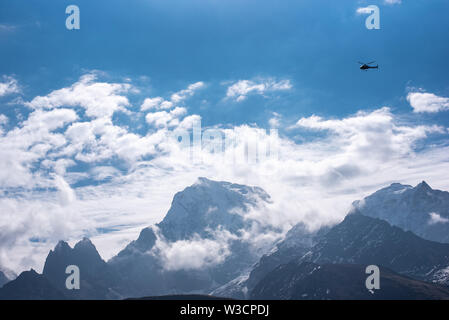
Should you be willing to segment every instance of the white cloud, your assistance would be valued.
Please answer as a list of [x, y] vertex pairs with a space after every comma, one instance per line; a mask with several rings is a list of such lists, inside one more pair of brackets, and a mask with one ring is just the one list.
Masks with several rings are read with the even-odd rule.
[[40, 172], [32, 172], [33, 165], [38, 161], [45, 159], [49, 151], [62, 147], [66, 142], [65, 136], [60, 133], [53, 133], [52, 131], [56, 130], [77, 119], [77, 115], [73, 110], [65, 109], [57, 109], [48, 112], [40, 110], [37, 110], [31, 113], [26, 121], [24, 121], [20, 127], [16, 127], [8, 132], [2, 137], [0, 137], [0, 147], [3, 151], [0, 155], [0, 188], [9, 187], [21, 187], [32, 188], [40, 184], [46, 184], [45, 179], [40, 179]]
[[164, 101], [164, 99], [160, 97], [155, 97], [157, 98], [146, 98], [141, 106], [141, 111], [145, 111], [153, 109], [167, 109], [171, 108], [172, 104], [170, 101]]
[[290, 80], [284, 80], [276, 81], [272, 79], [261, 79], [256, 81], [248, 80], [240, 80], [228, 87], [226, 97], [229, 98], [234, 99], [238, 102], [242, 101], [246, 99], [248, 95], [252, 94], [256, 94], [263, 95], [269, 92], [290, 90], [292, 87]]
[[434, 113], [442, 111], [449, 110], [449, 98], [443, 97], [438, 96], [432, 93], [414, 92], [410, 92], [407, 96], [407, 100], [412, 107], [414, 112], [419, 113]]
[[51, 109], [61, 107], [75, 107], [79, 106], [85, 108], [87, 116], [96, 118], [105, 117], [111, 117], [114, 112], [119, 111], [126, 111], [125, 107], [129, 105], [127, 97], [118, 94], [123, 93], [128, 93], [131, 89], [131, 85], [125, 84], [98, 82], [94, 82], [97, 76], [93, 73], [81, 76], [80, 80], [68, 88], [59, 89], [52, 92], [46, 96], [40, 96], [36, 97], [31, 101], [24, 104], [34, 109]]
[[64, 179], [64, 178], [58, 175], [55, 175], [54, 178], [55, 185], [59, 191], [59, 197], [61, 205], [66, 206], [73, 202], [76, 198], [75, 192], [73, 190], [70, 186]]
[[433, 213], [429, 213], [430, 218], [428, 223], [431, 225], [443, 223], [448, 223], [449, 221], [449, 219], [441, 217], [438, 213], [432, 212]]
[[174, 93], [171, 97], [171, 101], [174, 103], [178, 103], [188, 98], [189, 97], [193, 96], [194, 93], [199, 89], [204, 87], [204, 83], [202, 82], [196, 82], [196, 83], [189, 85], [187, 89], [179, 91], [180, 92]]
[[402, 2], [402, 0], [384, 0], [384, 3], [388, 5], [401, 4]]
[[187, 113], [186, 109], [181, 107], [177, 107], [169, 112], [163, 111], [152, 113], [148, 113], [145, 118], [147, 122], [148, 123], [157, 127], [161, 128], [169, 126], [171, 127], [176, 126], [179, 124], [179, 118]]
[[[370, 14], [372, 13], [372, 9], [369, 7], [360, 7], [356, 9], [357, 14]], [[382, 2], [386, 5], [392, 5], [401, 4], [402, 2], [402, 0], [385, 0]]]
[[317, 116], [299, 119], [295, 127], [299, 127], [316, 130], [326, 130], [332, 132], [334, 141], [339, 143], [335, 144], [335, 148], [342, 148], [350, 154], [372, 154], [385, 159], [391, 158], [395, 155], [405, 155], [412, 152], [415, 141], [426, 137], [428, 133], [440, 133], [444, 132], [444, 128], [437, 126], [418, 126], [414, 127], [397, 125], [394, 121], [394, 117], [389, 108], [385, 107], [369, 113], [365, 112], [359, 112], [354, 116], [343, 119], [325, 120]]
[[273, 117], [269, 119], [269, 124], [271, 128], [278, 128], [280, 125], [281, 117], [279, 113], [273, 112]]
[[0, 97], [6, 95], [20, 92], [20, 89], [18, 83], [16, 79], [10, 76], [3, 76], [2, 80], [0, 83]]
[[[194, 160], [190, 151], [182, 148], [170, 133], [177, 129], [191, 129], [193, 124], [201, 120], [199, 115], [187, 113], [187, 109], [181, 107], [138, 115], [145, 118], [153, 125], [147, 133], [137, 134], [129, 128], [119, 125], [110, 117], [83, 117], [83, 111], [74, 103], [60, 105], [62, 93], [47, 96], [51, 108], [39, 103], [24, 121], [0, 136], [0, 257], [0, 263], [17, 271], [34, 267], [40, 269], [49, 250], [60, 239], [75, 241], [86, 235], [91, 237], [104, 258], [108, 259], [129, 241], [136, 238], [141, 228], [159, 222], [167, 212], [174, 194], [195, 182], [198, 176], [262, 187], [272, 196], [272, 203], [249, 212], [245, 217], [284, 230], [302, 220], [312, 227], [336, 222], [344, 217], [352, 202], [392, 182], [415, 183], [426, 179], [434, 188], [449, 189], [449, 182], [445, 178], [449, 169], [449, 146], [426, 144], [429, 134], [438, 134], [447, 139], [448, 132], [441, 127], [413, 125], [399, 118], [387, 108], [331, 119], [316, 116], [302, 117], [289, 131], [294, 138], [269, 134], [265, 129], [252, 125], [227, 126], [215, 125], [216, 130], [234, 139], [223, 152], [215, 154], [207, 148], [196, 149], [198, 161]], [[217, 234], [216, 238], [206, 241], [195, 239], [168, 245], [164, 262], [168, 268], [193, 268], [220, 263], [219, 255], [207, 255], [208, 252], [227, 254], [227, 238]], [[90, 81], [85, 85], [90, 91], [79, 104], [90, 106], [100, 101], [127, 101], [126, 90], [120, 93], [110, 88], [115, 85], [120, 89], [122, 85]], [[278, 157], [250, 161], [245, 158], [245, 150], [255, 146], [259, 150], [272, 145], [278, 149]], [[251, 240], [264, 247], [279, 237], [278, 233], [263, 234], [256, 228], [241, 236]], [[71, 95], [81, 80], [70, 87], [56, 90]], [[321, 133], [310, 138], [310, 130]], [[85, 182], [76, 188], [73, 183], [78, 181]], [[73, 172], [76, 163], [83, 169]], [[30, 238], [43, 239], [38, 242], [29, 242]], [[281, 114], [274, 114], [274, 119], [281, 118]], [[106, 233], [99, 231], [105, 229], [113, 231]]]
[[0, 136], [3, 135], [3, 129], [2, 127], [6, 125], [8, 122], [8, 117], [4, 116], [6, 115], [0, 114]]
[[358, 9], [357, 7], [356, 13], [360, 15], [365, 14], [371, 14], [373, 10], [371, 9], [373, 8], [367, 7], [359, 7]]
[[141, 111], [154, 110], [152, 109], [159, 110], [163, 110], [170, 109], [174, 107], [183, 101], [190, 97], [194, 95], [196, 91], [204, 87], [205, 86], [203, 82], [197, 82], [192, 84], [191, 84], [185, 89], [177, 92], [171, 95], [170, 100], [164, 100], [162, 97], [148, 98], [145, 99], [141, 106]]
[[92, 178], [98, 181], [109, 179], [116, 177], [120, 175], [120, 171], [115, 168], [116, 167], [108, 166], [97, 166], [90, 170], [90, 174], [92, 175]]
[[161, 261], [165, 269], [169, 271], [199, 269], [215, 266], [225, 261], [231, 252], [229, 248], [229, 241], [236, 238], [233, 235], [225, 231], [217, 231], [213, 239], [204, 239], [196, 236], [189, 240], [181, 240], [173, 242], [167, 242], [159, 238], [154, 249], [158, 252]]
[[4, 125], [8, 123], [8, 119], [5, 115], [1, 114], [0, 115], [0, 125]]

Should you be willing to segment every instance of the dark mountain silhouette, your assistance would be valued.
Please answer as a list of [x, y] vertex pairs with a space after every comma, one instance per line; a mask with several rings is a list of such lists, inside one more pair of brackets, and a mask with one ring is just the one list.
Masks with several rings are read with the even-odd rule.
[[380, 289], [370, 292], [365, 285], [366, 275], [365, 270], [366, 266], [350, 264], [328, 264], [320, 265], [308, 262], [298, 264], [293, 262], [279, 266], [257, 284], [251, 294], [251, 299], [298, 300], [412, 300], [418, 299], [423, 300], [449, 299], [449, 288], [412, 279], [398, 274], [386, 268], [380, 268]]
[[[383, 220], [363, 215], [361, 210], [375, 205], [357, 206], [339, 225], [310, 232], [303, 224], [298, 224], [289, 231], [284, 239], [264, 255], [242, 239], [240, 232], [249, 232], [258, 223], [242, 217], [248, 210], [256, 209], [259, 203], [269, 203], [269, 197], [262, 189], [200, 178], [197, 183], [176, 195], [166, 218], [159, 224], [142, 230], [138, 238], [130, 243], [107, 263], [103, 260], [90, 240], [85, 238], [72, 248], [62, 240], [48, 253], [42, 276], [33, 271], [24, 272], [16, 279], [7, 283], [0, 291], [0, 297], [15, 299], [117, 299], [125, 298], [209, 294], [215, 296], [238, 298], [248, 298], [253, 291], [259, 297], [266, 296], [265, 287], [271, 287], [279, 298], [297, 296], [293, 293], [284, 294], [286, 288], [266, 281], [276, 273], [279, 266], [289, 265], [287, 270], [299, 280], [310, 279], [302, 275], [312, 264], [323, 265], [377, 265], [386, 271], [392, 283], [389, 298], [397, 293], [404, 297], [444, 297], [440, 291], [431, 291], [439, 286], [423, 287], [420, 281], [436, 282], [449, 285], [449, 244], [426, 240], [409, 231], [405, 231]], [[217, 232], [225, 232], [228, 236], [226, 243], [229, 253], [222, 262], [198, 268], [166, 268], [163, 249], [178, 242], [214, 240]], [[398, 197], [409, 192], [417, 208], [421, 198], [434, 193], [425, 183], [414, 188], [395, 185], [383, 193], [393, 193]], [[343, 293], [337, 291], [337, 285], [332, 275], [341, 273], [343, 280], [352, 267], [326, 268], [322, 279], [328, 279], [335, 293], [325, 295], [337, 299], [344, 297]], [[66, 290], [65, 283], [68, 276], [65, 272], [68, 265], [76, 265], [80, 268], [81, 290]], [[325, 297], [322, 292], [308, 288], [306, 294], [320, 299]], [[364, 295], [354, 289], [351, 295], [356, 299]], [[390, 204], [377, 201], [382, 210]], [[414, 292], [411, 287], [419, 285], [420, 290]], [[273, 229], [265, 229], [258, 225], [264, 231], [277, 232]], [[444, 218], [442, 214], [439, 221], [444, 224]]]
[[328, 263], [350, 263], [368, 265], [372, 264], [385, 267], [407, 276], [424, 280], [431, 280], [433, 273], [449, 266], [449, 244], [444, 244], [423, 239], [408, 231], [392, 226], [387, 222], [379, 219], [367, 217], [358, 213], [354, 213], [347, 216], [341, 223], [334, 227], [315, 245], [311, 251], [297, 261], [298, 264], [309, 261], [321, 264]]
[[277, 245], [277, 249], [273, 252], [262, 257], [250, 273], [248, 280], [234, 283], [218, 290], [213, 291], [212, 294], [238, 298], [242, 297], [241, 291], [251, 292], [269, 272], [279, 265], [292, 261], [298, 266], [305, 262], [313, 262], [319, 264], [345, 264], [376, 265], [385, 267], [403, 275], [420, 280], [445, 284], [449, 281], [449, 244], [444, 244], [423, 239], [408, 231], [392, 226], [386, 221], [365, 216], [357, 212], [350, 214], [339, 224], [328, 230], [324, 229], [317, 234], [304, 232], [304, 227], [298, 226], [291, 231], [283, 242]]
[[121, 277], [121, 286], [120, 291], [127, 297], [133, 297], [142, 296], [154, 293], [155, 294], [166, 290], [166, 282], [162, 267], [158, 259], [150, 254], [146, 254], [154, 247], [156, 240], [156, 236], [151, 228], [144, 228], [141, 232], [137, 240], [133, 241], [124, 248], [119, 254], [108, 261], [108, 265]]
[[299, 223], [290, 230], [283, 241], [276, 245], [276, 250], [270, 254], [265, 254], [255, 266], [251, 272], [247, 283], [250, 290], [268, 273], [280, 265], [288, 262], [295, 258], [299, 258], [303, 256], [330, 230], [327, 226], [313, 232], [309, 231], [303, 223]]
[[[67, 297], [75, 299], [112, 299], [121, 297], [114, 289], [119, 283], [119, 278], [100, 256], [95, 247], [89, 239], [85, 238], [75, 245], [73, 249], [64, 241], [60, 241], [53, 250], [50, 251], [44, 264], [43, 274], [52, 284], [56, 288], [64, 293]], [[66, 267], [70, 265], [76, 265], [80, 270], [80, 290], [68, 290], [65, 285], [66, 280], [69, 275], [65, 273]]]
[[22, 272], [16, 279], [5, 284], [0, 290], [0, 299], [3, 300], [62, 300], [66, 299], [64, 293], [53, 286], [51, 282], [44, 276], [37, 273], [32, 269], [29, 271]]
[[275, 248], [268, 253], [263, 255], [257, 263], [253, 266], [251, 271], [248, 275], [237, 278], [212, 292], [211, 294], [226, 297], [231, 297], [237, 299], [243, 299], [248, 298], [248, 293], [253, 289], [256, 284], [279, 265], [287, 263], [295, 258], [299, 258], [305, 255], [319, 240], [323, 236], [329, 231], [329, 227], [323, 227], [317, 230], [312, 231], [308, 229], [304, 223], [299, 223], [288, 231], [284, 239], [276, 244]]

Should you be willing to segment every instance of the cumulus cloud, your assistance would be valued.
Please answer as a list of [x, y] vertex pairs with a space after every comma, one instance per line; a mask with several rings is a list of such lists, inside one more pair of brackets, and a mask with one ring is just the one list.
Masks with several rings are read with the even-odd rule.
[[429, 213], [430, 218], [428, 223], [431, 225], [443, 223], [448, 223], [449, 221], [449, 219], [442, 217], [437, 213], [433, 212], [431, 213]]
[[147, 114], [145, 120], [146, 118], [147, 123], [153, 125], [157, 127], [164, 127], [171, 126], [169, 127], [177, 126], [179, 123], [179, 118], [187, 113], [187, 109], [180, 107], [176, 107], [176, 108], [168, 112], [164, 111], [156, 112]]
[[78, 106], [84, 108], [87, 116], [96, 118], [105, 117], [111, 117], [114, 112], [119, 111], [124, 111], [129, 104], [128, 97], [119, 94], [129, 92], [131, 88], [130, 84], [117, 83], [95, 82], [97, 76], [94, 72], [81, 77], [79, 81], [75, 83], [70, 87], [56, 90], [45, 96], [40, 96], [36, 97], [31, 101], [24, 104], [34, 109], [51, 109], [61, 107], [74, 107]]
[[388, 5], [401, 4], [402, 2], [402, 0], [384, 0], [384, 3]]
[[141, 106], [141, 111], [145, 111], [153, 109], [159, 109], [157, 110], [164, 109], [169, 109], [173, 106], [173, 102], [164, 100], [164, 99], [160, 97], [155, 97], [157, 98], [146, 98]]
[[19, 187], [32, 188], [38, 185], [46, 186], [46, 179], [41, 178], [40, 172], [34, 172], [33, 166], [37, 161], [45, 159], [49, 151], [57, 149], [61, 147], [67, 142], [64, 134], [52, 132], [77, 119], [77, 115], [73, 110], [67, 109], [57, 109], [49, 112], [38, 110], [30, 114], [27, 120], [23, 122], [21, 126], [8, 131], [3, 137], [0, 137], [0, 147], [3, 151], [0, 155], [0, 188], [11, 187]]
[[204, 87], [206, 85], [202, 82], [197, 82], [192, 84], [191, 84], [185, 89], [172, 94], [169, 100], [166, 100], [161, 97], [149, 98], [145, 99], [141, 106], [141, 111], [153, 110], [154, 109], [159, 110], [170, 109], [185, 100], [194, 95], [196, 91]]
[[[447, 139], [448, 131], [441, 127], [416, 125], [398, 117], [388, 107], [338, 118], [326, 118], [312, 115], [298, 119], [285, 136], [254, 125], [223, 126], [219, 124], [202, 130], [203, 138], [199, 147], [194, 147], [194, 126], [201, 122], [201, 116], [188, 113], [187, 107], [174, 107], [166, 110], [150, 109], [155, 112], [135, 114], [149, 124], [148, 132], [136, 133], [111, 116], [113, 110], [128, 107], [128, 86], [95, 80], [89, 75], [66, 88], [59, 89], [44, 97], [35, 97], [29, 104], [33, 109], [24, 121], [15, 125], [0, 136], [0, 220], [0, 263], [18, 271], [32, 267], [40, 269], [48, 251], [60, 239], [75, 241], [84, 236], [90, 236], [105, 259], [109, 258], [128, 242], [136, 238], [141, 228], [159, 222], [168, 210], [174, 194], [195, 182], [198, 176], [261, 187], [271, 195], [272, 203], [245, 213], [245, 218], [258, 221], [261, 229], [256, 227], [239, 236], [255, 243], [255, 247], [266, 246], [279, 238], [280, 232], [264, 233], [262, 226], [272, 226], [282, 233], [297, 222], [304, 221], [310, 228], [337, 222], [344, 217], [353, 201], [393, 182], [414, 184], [425, 179], [433, 186], [449, 190], [446, 174], [449, 169], [449, 147], [425, 143], [430, 136], [438, 134]], [[222, 234], [205, 241], [197, 239], [171, 244], [160, 244], [166, 253], [164, 263], [171, 269], [192, 268], [219, 263], [227, 253], [228, 238]], [[178, 130], [187, 130], [188, 148], [172, 135]], [[67, 101], [79, 87], [87, 88], [83, 98], [73, 96], [74, 102]], [[103, 106], [98, 114], [89, 108], [97, 104]], [[262, 156], [266, 150], [276, 150], [275, 156]], [[241, 91], [245, 96], [257, 91]], [[275, 114], [273, 119], [280, 119], [283, 115]], [[271, 121], [271, 127], [276, 127], [276, 121]]]
[[[306, 118], [301, 118], [294, 127], [299, 127], [316, 130], [325, 130], [334, 134], [333, 138], [341, 141], [338, 145], [352, 153], [372, 153], [376, 154], [382, 158], [389, 158], [397, 154], [407, 154], [412, 151], [415, 141], [426, 137], [428, 133], [444, 133], [444, 128], [439, 126], [419, 126], [413, 127], [396, 125], [394, 122], [394, 117], [387, 106], [369, 113], [365, 112], [359, 112], [354, 116], [342, 119], [325, 120], [318, 116], [313, 116]], [[372, 152], [375, 147], [377, 152]]]
[[246, 99], [248, 95], [253, 94], [263, 95], [269, 92], [281, 91], [290, 90], [292, 87], [290, 80], [284, 80], [276, 81], [272, 79], [262, 79], [258, 80], [240, 80], [234, 83], [227, 88], [227, 92], [226, 97], [232, 99], [236, 100], [238, 102], [242, 101]]
[[407, 100], [412, 107], [414, 112], [419, 113], [436, 113], [442, 111], [449, 110], [449, 98], [443, 97], [438, 96], [432, 93], [416, 92], [410, 92], [407, 96]]
[[0, 115], [0, 125], [4, 125], [7, 124], [8, 120], [8, 119], [5, 115], [1, 114]]
[[273, 112], [272, 116], [273, 117], [269, 119], [269, 124], [271, 128], [278, 128], [280, 126], [281, 116], [281, 115], [275, 112]]
[[214, 235], [213, 239], [205, 239], [195, 235], [192, 239], [186, 240], [181, 240], [173, 242], [168, 242], [159, 238], [154, 249], [158, 252], [164, 269], [171, 271], [184, 270], [201, 269], [215, 266], [225, 261], [225, 260], [231, 253], [229, 246], [231, 241], [237, 237], [224, 230], [217, 230]]
[[3, 76], [1, 81], [0, 84], [0, 97], [4, 96], [9, 94], [18, 93], [20, 92], [20, 88], [16, 79], [10, 76]]

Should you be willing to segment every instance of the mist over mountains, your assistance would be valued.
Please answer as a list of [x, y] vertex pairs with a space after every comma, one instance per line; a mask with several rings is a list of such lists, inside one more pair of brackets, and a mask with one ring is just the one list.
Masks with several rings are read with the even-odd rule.
[[10, 281], [2, 271], [0, 271], [0, 287], [4, 285], [6, 283]]
[[[34, 270], [23, 272], [13, 282], [0, 272], [0, 299], [121, 299], [135, 297], [188, 294], [210, 294], [215, 296], [245, 299], [449, 299], [449, 265], [449, 225], [445, 220], [449, 215], [449, 193], [432, 189], [424, 182], [415, 187], [395, 184], [380, 190], [362, 200], [353, 202], [353, 209], [341, 223], [311, 231], [305, 223], [297, 224], [287, 232], [259, 222], [252, 213], [271, 203], [270, 196], [260, 188], [199, 178], [196, 183], [175, 195], [168, 213], [160, 223], [143, 229], [138, 237], [107, 262], [103, 260], [92, 242], [85, 237], [72, 248], [62, 240], [48, 254], [42, 274], [37, 274]], [[381, 267], [381, 282], [385, 285], [373, 295], [364, 287], [365, 267], [372, 264]], [[67, 275], [65, 271], [68, 264], [80, 267], [80, 290], [67, 290], [65, 286]]]
[[449, 192], [434, 190], [424, 181], [415, 187], [395, 183], [387, 187], [380, 190], [360, 201], [355, 201], [353, 205], [355, 209], [364, 215], [384, 220], [407, 231], [411, 231], [417, 235], [426, 239], [442, 242], [449, 243]]

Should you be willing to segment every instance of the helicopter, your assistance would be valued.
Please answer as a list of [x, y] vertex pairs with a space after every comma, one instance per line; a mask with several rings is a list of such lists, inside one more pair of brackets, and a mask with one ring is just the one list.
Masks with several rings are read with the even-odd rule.
[[360, 68], [362, 70], [367, 71], [369, 69], [378, 69], [379, 67], [378, 65], [374, 66], [370, 66], [370, 64], [372, 64], [376, 62], [374, 61], [366, 63], [361, 62], [357, 62], [361, 65]]

